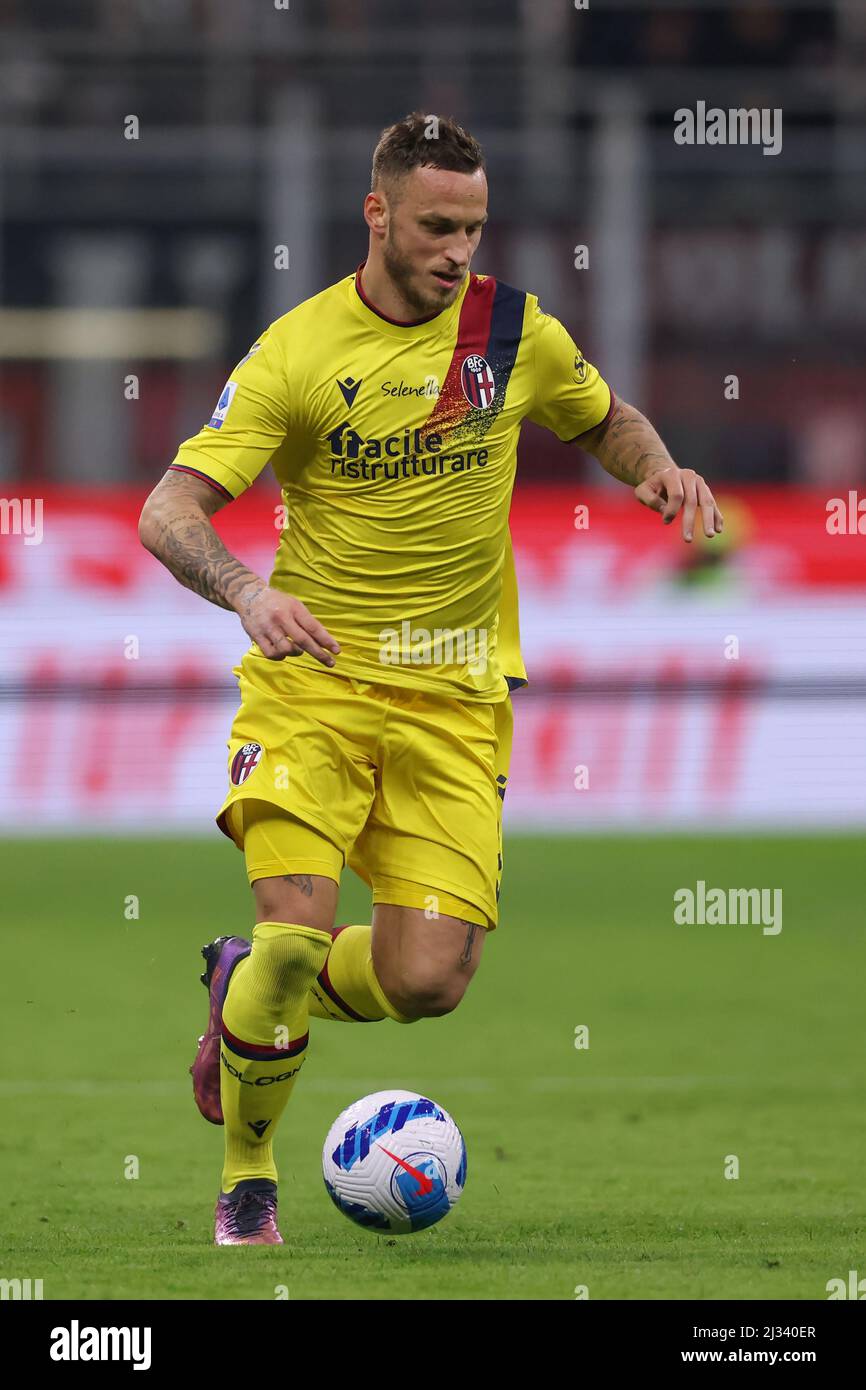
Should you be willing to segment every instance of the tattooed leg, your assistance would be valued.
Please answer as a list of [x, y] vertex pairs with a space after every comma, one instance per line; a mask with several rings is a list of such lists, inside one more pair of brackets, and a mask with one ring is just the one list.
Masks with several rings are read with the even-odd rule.
[[467, 928], [467, 933], [463, 948], [459, 960], [459, 965], [464, 968], [471, 963], [473, 947], [476, 933], [479, 929], [477, 924], [460, 919], [462, 925]]
[[283, 882], [294, 885], [304, 896], [311, 897], [313, 892], [313, 883], [312, 876], [308, 874], [292, 874], [282, 876]]
[[400, 1013], [409, 1018], [437, 1017], [452, 1012], [460, 1003], [481, 960], [486, 934], [486, 928], [471, 921], [442, 913], [433, 919], [423, 909], [379, 902], [373, 907], [372, 962], [378, 982], [388, 999]]
[[334, 879], [316, 874], [295, 873], [258, 879], [253, 884], [257, 922], [282, 923], [311, 927], [328, 932], [334, 924], [339, 888]]

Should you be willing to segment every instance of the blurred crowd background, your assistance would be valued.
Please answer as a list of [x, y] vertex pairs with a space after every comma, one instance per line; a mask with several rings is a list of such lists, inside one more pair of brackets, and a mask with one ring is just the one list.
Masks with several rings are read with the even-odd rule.
[[[3, 308], [0, 324], [0, 479], [148, 482], [172, 459], [175, 443], [200, 426], [203, 402], [266, 323], [356, 266], [366, 251], [360, 212], [373, 145], [381, 127], [413, 108], [455, 114], [487, 147], [491, 179], [491, 220], [475, 266], [538, 293], [620, 392], [653, 415], [679, 458], [725, 481], [855, 482], [863, 477], [866, 437], [862, 344], [866, 318], [866, 9], [859, 0], [648, 4], [641, 0], [594, 0], [586, 10], [560, 0], [288, 0], [82, 0], [0, 0], [0, 256]], [[685, 147], [673, 141], [673, 113], [702, 99], [708, 106], [782, 109], [783, 152], [769, 158], [756, 146]], [[574, 465], [552, 440], [529, 428], [533, 479], [555, 478]], [[140, 377], [139, 406], [132, 410], [117, 384], [131, 371]], [[274, 269], [274, 245], [289, 246], [290, 269]], [[723, 382], [737, 375], [739, 400], [725, 399]], [[575, 269], [575, 246], [588, 247], [588, 268]]]

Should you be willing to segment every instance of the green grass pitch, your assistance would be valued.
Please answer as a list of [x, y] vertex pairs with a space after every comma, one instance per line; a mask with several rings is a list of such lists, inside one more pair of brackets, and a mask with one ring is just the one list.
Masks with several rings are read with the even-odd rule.
[[[217, 934], [249, 930], [252, 906], [240, 855], [221, 840], [11, 841], [0, 846], [3, 892], [2, 1277], [42, 1278], [45, 1298], [273, 1299], [282, 1285], [291, 1299], [573, 1299], [578, 1285], [596, 1299], [825, 1299], [828, 1279], [866, 1270], [863, 1218], [864, 1084], [862, 981], [866, 975], [861, 837], [513, 837], [507, 842], [501, 928], [487, 941], [481, 969], [456, 1013], [409, 1026], [312, 1023], [311, 1050], [277, 1138], [284, 1248], [217, 1250], [210, 1246], [222, 1133], [199, 1119], [187, 1072], [207, 1011], [198, 948]], [[320, 1148], [331, 1121], [350, 1100], [391, 1084], [427, 1092], [450, 1110], [466, 1135], [468, 1184], [457, 1210], [435, 1229], [394, 1240], [356, 1229], [331, 1206], [320, 1176]], [[767, 937], [758, 926], [676, 926], [672, 894], [702, 878], [711, 886], [783, 888], [783, 930]], [[347, 874], [338, 921], [369, 921], [368, 896]], [[589, 1049], [574, 1048], [576, 1026], [589, 1026]], [[140, 900], [138, 921], [123, 915], [129, 894]], [[739, 1160], [739, 1179], [724, 1178], [728, 1155]], [[138, 1179], [123, 1176], [130, 1155], [139, 1161]]]

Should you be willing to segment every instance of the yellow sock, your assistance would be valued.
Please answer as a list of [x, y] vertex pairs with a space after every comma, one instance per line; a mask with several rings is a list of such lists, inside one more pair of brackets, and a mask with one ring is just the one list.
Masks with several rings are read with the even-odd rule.
[[225, 1128], [225, 1159], [221, 1183], [222, 1191], [230, 1193], [239, 1181], [252, 1178], [277, 1179], [272, 1143], [274, 1130], [289, 1098], [306, 1053], [308, 1038], [307, 996], [311, 985], [325, 961], [331, 944], [330, 934], [313, 928], [283, 923], [260, 923], [254, 928], [252, 952], [235, 966], [224, 1005], [220, 1089]]
[[350, 925], [337, 930], [327, 959], [311, 988], [308, 1002], [309, 1016], [335, 1021], [358, 1022], [382, 1020], [385, 1016], [402, 1023], [415, 1022], [397, 1011], [384, 993], [373, 968], [370, 925]]

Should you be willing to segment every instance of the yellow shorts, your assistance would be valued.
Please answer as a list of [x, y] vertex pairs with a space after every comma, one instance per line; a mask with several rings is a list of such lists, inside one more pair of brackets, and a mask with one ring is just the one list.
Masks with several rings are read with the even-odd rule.
[[501, 814], [511, 750], [512, 716], [510, 698], [498, 704], [473, 703], [399, 687], [361, 682], [330, 671], [297, 666], [289, 659], [273, 663], [252, 649], [236, 669], [242, 700], [231, 730], [229, 745], [229, 792], [217, 816], [217, 824], [246, 854], [249, 880], [289, 873], [321, 874], [337, 881], [346, 862], [373, 889], [373, 901], [424, 908], [432, 914], [461, 916], [492, 929], [496, 924], [502, 865]]

